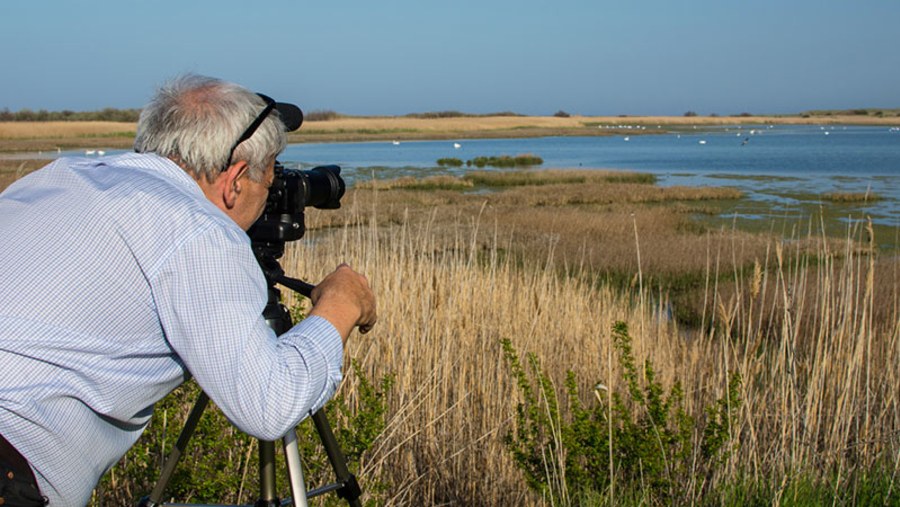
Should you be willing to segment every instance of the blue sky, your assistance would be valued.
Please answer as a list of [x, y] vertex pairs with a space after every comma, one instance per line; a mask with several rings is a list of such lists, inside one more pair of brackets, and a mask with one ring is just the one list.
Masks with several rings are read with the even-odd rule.
[[141, 107], [160, 83], [180, 73], [191, 72], [224, 78], [301, 106], [305, 110], [330, 110], [357, 115], [399, 115], [415, 112], [451, 110], [479, 113], [506, 111], [546, 116], [559, 110], [586, 115], [680, 115], [689, 110], [702, 114], [785, 113], [821, 108], [900, 107], [900, 0], [709, 0], [689, 1], [657, 0], [614, 1], [600, 0], [476, 0], [286, 1], [97, 0], [93, 2], [2, 0], [0, 4], [0, 109], [86, 110]]

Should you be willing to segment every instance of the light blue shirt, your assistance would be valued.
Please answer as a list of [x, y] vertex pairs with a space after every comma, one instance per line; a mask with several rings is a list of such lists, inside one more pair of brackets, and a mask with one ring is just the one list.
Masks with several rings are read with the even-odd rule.
[[259, 439], [276, 440], [331, 398], [341, 379], [342, 343], [339, 333], [327, 320], [312, 316], [277, 338], [261, 315], [267, 299], [266, 283], [244, 231], [205, 197], [195, 180], [168, 159], [146, 154], [126, 154], [112, 157], [60, 159], [14, 183], [0, 197], [0, 433], [27, 458], [51, 506], [84, 506], [101, 476], [134, 444], [148, 423], [153, 405], [191, 375], [237, 428]]

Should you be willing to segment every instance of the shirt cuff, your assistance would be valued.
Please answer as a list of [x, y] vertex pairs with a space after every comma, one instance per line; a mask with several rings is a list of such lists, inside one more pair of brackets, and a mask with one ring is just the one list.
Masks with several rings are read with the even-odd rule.
[[303, 337], [313, 337], [317, 338], [315, 342], [325, 356], [329, 359], [330, 364], [334, 358], [334, 363], [338, 365], [338, 369], [342, 363], [343, 349], [343, 341], [339, 332], [328, 320], [320, 316], [309, 316], [297, 324], [295, 328]]
[[308, 414], [316, 413], [332, 397], [342, 380], [343, 350], [343, 341], [339, 332], [327, 319], [319, 316], [309, 316], [295, 326], [289, 333], [294, 334], [305, 341], [321, 355], [325, 362], [327, 379], [327, 386], [313, 404]]

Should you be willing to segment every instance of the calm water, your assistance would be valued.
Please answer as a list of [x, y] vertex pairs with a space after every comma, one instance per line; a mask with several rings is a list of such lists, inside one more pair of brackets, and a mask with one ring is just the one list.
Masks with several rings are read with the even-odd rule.
[[[689, 130], [666, 134], [596, 137], [556, 137], [521, 139], [461, 139], [453, 141], [379, 142], [311, 144], [291, 144], [279, 159], [287, 166], [307, 169], [316, 165], [335, 164], [342, 166], [344, 178], [350, 183], [359, 179], [386, 179], [404, 175], [463, 174], [467, 168], [439, 168], [436, 163], [439, 158], [454, 157], [464, 161], [480, 156], [535, 154], [544, 160], [543, 168], [588, 168], [632, 170], [656, 174], [660, 185], [729, 186], [742, 189], [756, 206], [749, 206], [744, 216], [751, 216], [762, 208], [770, 215], [795, 213], [798, 207], [818, 204], [818, 195], [829, 192], [874, 192], [883, 199], [874, 204], [840, 207], [851, 217], [871, 216], [877, 224], [900, 227], [900, 127], [806, 126], [731, 126], [707, 131]], [[52, 159], [61, 155], [85, 155], [81, 152], [38, 154]], [[18, 154], [32, 159], [36, 154]], [[109, 150], [108, 155], [122, 150]]]
[[732, 186], [744, 190], [751, 199], [769, 202], [773, 212], [790, 209], [802, 200], [808, 200], [827, 192], [875, 192], [884, 200], [859, 209], [885, 225], [900, 225], [900, 129], [887, 127], [799, 126], [731, 127], [702, 132], [689, 130], [678, 133], [601, 137], [564, 137], [441, 141], [293, 144], [280, 156], [285, 165], [306, 168], [322, 164], [342, 165], [346, 180], [395, 177], [401, 175], [429, 175], [442, 172], [456, 174], [465, 172], [466, 168], [440, 169], [435, 162], [443, 157], [455, 157], [464, 161], [479, 156], [534, 154], [545, 160], [541, 168], [593, 168], [622, 169], [654, 173], [663, 186], [684, 185]]

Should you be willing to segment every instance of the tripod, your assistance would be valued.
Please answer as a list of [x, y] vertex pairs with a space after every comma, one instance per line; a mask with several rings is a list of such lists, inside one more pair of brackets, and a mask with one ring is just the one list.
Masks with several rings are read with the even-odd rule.
[[[275, 442], [259, 440], [259, 465], [260, 495], [253, 507], [277, 507], [282, 506], [307, 507], [307, 499], [334, 491], [352, 507], [360, 507], [361, 490], [355, 476], [348, 469], [346, 460], [334, 436], [323, 409], [321, 409], [311, 416], [325, 451], [336, 477], [336, 482], [307, 491], [304, 482], [295, 430], [290, 431], [282, 438], [292, 498], [283, 500], [279, 499], [276, 491], [275, 468]], [[252, 246], [266, 277], [268, 288], [268, 301], [263, 314], [270, 327], [279, 335], [290, 329], [293, 323], [290, 314], [280, 302], [280, 291], [275, 285], [280, 284], [309, 297], [314, 286], [302, 281], [286, 277], [277, 260], [283, 252], [283, 244], [256, 244]], [[172, 451], [165, 461], [160, 477], [151, 494], [140, 501], [139, 507], [178, 506], [197, 506], [203, 504], [184, 504], [160, 503], [164, 492], [209, 400], [207, 395], [201, 392], [190, 413]]]

